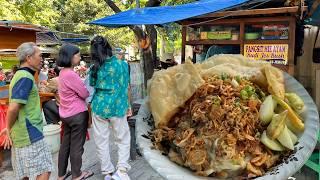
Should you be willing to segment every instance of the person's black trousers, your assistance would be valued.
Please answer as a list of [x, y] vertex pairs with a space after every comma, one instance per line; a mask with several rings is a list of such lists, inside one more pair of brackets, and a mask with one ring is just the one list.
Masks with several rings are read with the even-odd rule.
[[47, 124], [58, 124], [58, 123], [60, 120], [58, 105], [57, 105], [55, 100], [50, 100], [46, 102], [43, 105], [43, 110], [44, 114]]
[[81, 174], [82, 159], [82, 155], [84, 151], [83, 147], [86, 139], [86, 135], [88, 124], [88, 110], [75, 115], [68, 118], [61, 118], [64, 127], [64, 131], [62, 139], [62, 143], [60, 148], [58, 160], [58, 176], [61, 177], [65, 175], [67, 170], [68, 164], [68, 159], [70, 154], [71, 171], [73, 178], [79, 177]]

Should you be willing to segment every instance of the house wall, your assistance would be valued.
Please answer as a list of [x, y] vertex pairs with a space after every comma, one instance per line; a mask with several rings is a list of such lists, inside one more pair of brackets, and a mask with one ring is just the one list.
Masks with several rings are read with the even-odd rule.
[[21, 43], [26, 42], [36, 42], [36, 33], [35, 31], [19, 29], [12, 28], [12, 29], [4, 27], [0, 27], [0, 49], [16, 49]]

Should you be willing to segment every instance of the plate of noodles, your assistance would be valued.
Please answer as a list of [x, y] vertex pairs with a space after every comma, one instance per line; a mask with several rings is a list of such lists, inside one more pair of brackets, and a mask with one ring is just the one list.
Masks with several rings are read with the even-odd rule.
[[156, 72], [150, 81], [148, 89], [148, 96], [139, 111], [136, 125], [137, 141], [143, 155], [150, 165], [162, 176], [167, 179], [213, 179], [217, 178], [264, 179], [274, 178], [279, 179], [286, 179], [294, 174], [303, 166], [310, 156], [317, 142], [317, 133], [319, 129], [319, 117], [317, 108], [309, 94], [302, 85], [291, 76], [275, 68], [268, 64], [252, 62], [239, 55], [219, 55], [209, 59], [204, 64], [194, 64], [190, 62], [162, 71]]

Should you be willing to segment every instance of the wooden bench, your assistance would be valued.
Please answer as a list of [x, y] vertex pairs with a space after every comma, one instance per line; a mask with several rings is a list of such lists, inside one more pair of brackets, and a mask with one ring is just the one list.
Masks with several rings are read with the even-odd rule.
[[9, 89], [9, 85], [4, 85], [6, 86], [0, 86], [0, 91], [7, 90]]

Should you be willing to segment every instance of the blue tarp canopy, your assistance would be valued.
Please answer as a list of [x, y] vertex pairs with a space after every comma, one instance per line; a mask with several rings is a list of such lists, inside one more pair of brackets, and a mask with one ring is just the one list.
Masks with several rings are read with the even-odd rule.
[[109, 16], [89, 22], [89, 24], [93, 24], [98, 25], [112, 27], [118, 27], [130, 25], [138, 25], [159, 24], [163, 24], [182, 20], [197, 16], [215, 12], [221, 10], [234, 7], [242, 4], [250, 0], [203, 0], [197, 2], [186, 4], [174, 6], [170, 6], [150, 7], [134, 9], [122, 12]]
[[[311, 17], [305, 20], [305, 23], [308, 24], [316, 26], [320, 26], [320, 5], [318, 5], [311, 16]], [[315, 0], [307, 0], [307, 2], [309, 6], [309, 11], [312, 9], [310, 9], [312, 6], [314, 2], [315, 4]]]
[[312, 16], [305, 21], [306, 24], [308, 24], [316, 26], [320, 26], [320, 5], [315, 12], [314, 12]]
[[62, 43], [63, 42], [70, 43], [76, 43], [87, 42], [91, 40], [88, 38], [61, 38]]

